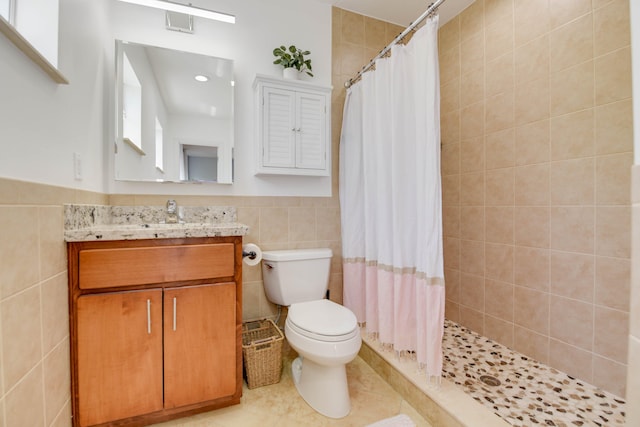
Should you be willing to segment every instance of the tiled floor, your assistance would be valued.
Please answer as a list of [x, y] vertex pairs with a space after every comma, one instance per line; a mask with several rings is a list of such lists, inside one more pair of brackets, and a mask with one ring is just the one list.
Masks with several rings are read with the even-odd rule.
[[408, 415], [418, 427], [432, 427], [429, 423], [362, 360], [358, 356], [347, 368], [352, 406], [351, 413], [345, 418], [338, 420], [329, 419], [315, 412], [298, 394], [293, 384], [290, 372], [291, 362], [297, 355], [285, 345], [283, 375], [280, 383], [249, 390], [244, 383], [242, 404], [186, 418], [155, 425], [159, 427], [248, 427], [257, 426], [261, 427], [314, 426], [345, 426], [362, 427], [380, 420], [402, 413]]
[[[540, 363], [477, 334], [453, 322], [445, 321], [445, 331], [443, 343], [445, 358], [443, 376], [461, 387], [477, 401], [484, 405], [513, 426], [530, 426], [534, 425], [557, 426], [604, 426], [609, 427], [624, 425], [625, 402], [616, 396]], [[485, 385], [480, 379], [482, 375], [491, 375], [502, 383], [498, 386]]]

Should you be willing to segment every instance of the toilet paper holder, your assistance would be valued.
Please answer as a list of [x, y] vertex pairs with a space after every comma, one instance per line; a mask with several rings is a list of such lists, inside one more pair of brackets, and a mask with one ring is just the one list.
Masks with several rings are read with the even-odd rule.
[[242, 255], [243, 258], [247, 257], [252, 260], [256, 259], [257, 255], [258, 254], [254, 251], [248, 251], [248, 252], [243, 250]]

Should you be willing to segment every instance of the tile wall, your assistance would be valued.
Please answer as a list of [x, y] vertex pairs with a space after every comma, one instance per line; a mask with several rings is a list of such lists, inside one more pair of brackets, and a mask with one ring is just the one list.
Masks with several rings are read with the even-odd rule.
[[441, 106], [444, 246], [447, 289], [447, 317], [521, 352], [623, 397], [625, 388], [629, 310], [630, 252], [630, 173], [632, 162], [632, 126], [629, 3], [622, 0], [521, 1], [505, 0], [478, 0], [440, 30]]
[[69, 426], [71, 413], [70, 402], [68, 306], [66, 251], [63, 236], [63, 203], [106, 203], [106, 196], [98, 194], [0, 178], [0, 426]]

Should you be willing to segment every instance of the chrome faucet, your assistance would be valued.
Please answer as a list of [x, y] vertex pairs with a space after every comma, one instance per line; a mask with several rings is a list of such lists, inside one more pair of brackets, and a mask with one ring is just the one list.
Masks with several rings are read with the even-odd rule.
[[178, 211], [178, 206], [176, 201], [172, 199], [169, 199], [166, 204], [166, 218], [165, 220], [167, 224], [174, 224], [179, 222]]

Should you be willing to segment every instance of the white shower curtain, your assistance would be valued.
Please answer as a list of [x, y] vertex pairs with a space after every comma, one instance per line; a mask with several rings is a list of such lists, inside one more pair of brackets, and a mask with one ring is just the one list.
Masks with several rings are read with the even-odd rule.
[[382, 343], [392, 345], [395, 351], [414, 351], [418, 362], [425, 367], [428, 377], [440, 377], [442, 366], [442, 340], [444, 316], [444, 286], [441, 213], [439, 93], [437, 45], [438, 16], [428, 20], [407, 45], [394, 45], [391, 56], [377, 61], [375, 71], [365, 73], [360, 81], [348, 89], [345, 103], [340, 150], [340, 190], [344, 278], [344, 304], [354, 312], [367, 331], [375, 334]]

